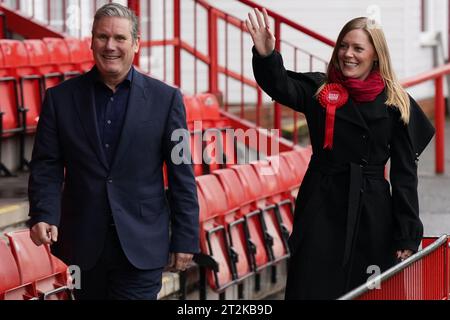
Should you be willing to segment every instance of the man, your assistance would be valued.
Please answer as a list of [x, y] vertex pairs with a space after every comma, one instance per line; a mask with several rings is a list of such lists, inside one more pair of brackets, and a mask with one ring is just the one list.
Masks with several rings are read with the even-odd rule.
[[[163, 268], [168, 264], [169, 269], [184, 270], [198, 248], [198, 208], [195, 182], [191, 165], [185, 162], [177, 165], [171, 160], [172, 149], [179, 141], [171, 141], [172, 131], [186, 127], [185, 112], [180, 91], [138, 72], [131, 65], [139, 47], [138, 22], [133, 12], [120, 4], [110, 3], [97, 10], [94, 20], [91, 46], [96, 64], [90, 72], [47, 91], [38, 126], [32, 158], [29, 185], [30, 217], [30, 237], [36, 245], [51, 244], [53, 253], [69, 265], [78, 265], [81, 270], [81, 289], [75, 292], [77, 299], [155, 299], [160, 289]], [[164, 161], [167, 165], [169, 188], [170, 217], [165, 195], [162, 167]], [[172, 231], [169, 236], [169, 217]]]

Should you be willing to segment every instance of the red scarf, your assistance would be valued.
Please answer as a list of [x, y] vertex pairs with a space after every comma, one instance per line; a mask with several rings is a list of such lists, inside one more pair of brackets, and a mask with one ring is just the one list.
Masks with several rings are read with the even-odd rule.
[[329, 83], [338, 83], [345, 87], [349, 93], [352, 99], [358, 103], [373, 101], [384, 89], [385, 85], [383, 79], [380, 74], [377, 70], [372, 71], [365, 80], [361, 80], [352, 78], [348, 78], [342, 75], [342, 73], [331, 66], [329, 74]]

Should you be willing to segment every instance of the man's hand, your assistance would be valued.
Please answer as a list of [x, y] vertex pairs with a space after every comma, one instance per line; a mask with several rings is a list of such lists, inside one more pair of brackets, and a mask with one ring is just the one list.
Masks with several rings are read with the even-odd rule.
[[266, 56], [272, 53], [275, 48], [275, 38], [274, 34], [270, 30], [269, 18], [267, 12], [263, 7], [262, 13], [255, 7], [254, 12], [256, 17], [256, 21], [251, 13], [248, 14], [249, 19], [246, 19], [246, 25], [254, 43], [257, 52], [262, 56]]
[[192, 261], [193, 255], [194, 254], [188, 253], [171, 253], [170, 260], [170, 261], [167, 267], [166, 266], [166, 271], [174, 272], [179, 271], [185, 271], [187, 267], [190, 263]]
[[30, 237], [31, 239], [37, 246], [49, 244], [49, 245], [55, 243], [53, 242], [57, 242], [58, 233], [58, 229], [55, 225], [50, 225], [44, 222], [39, 222], [34, 225], [30, 230]]

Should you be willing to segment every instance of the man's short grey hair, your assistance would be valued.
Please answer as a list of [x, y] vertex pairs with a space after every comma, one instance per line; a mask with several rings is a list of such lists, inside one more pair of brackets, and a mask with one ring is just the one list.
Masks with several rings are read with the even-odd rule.
[[117, 3], [108, 3], [103, 6], [96, 11], [94, 18], [93, 27], [92, 32], [96, 24], [101, 18], [108, 17], [119, 17], [128, 19], [132, 24], [132, 36], [133, 40], [137, 40], [139, 31], [139, 24], [138, 19], [136, 15], [132, 10], [127, 7]]

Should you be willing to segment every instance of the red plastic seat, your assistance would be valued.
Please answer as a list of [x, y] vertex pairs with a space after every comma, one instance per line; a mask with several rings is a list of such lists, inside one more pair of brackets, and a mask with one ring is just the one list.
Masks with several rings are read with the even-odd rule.
[[205, 165], [203, 162], [203, 138], [202, 134], [203, 134], [201, 122], [201, 110], [200, 105], [197, 99], [193, 96], [187, 95], [183, 95], [183, 100], [185, 107], [186, 113], [186, 117], [188, 129], [190, 133], [190, 144], [191, 158], [193, 162], [193, 168], [195, 176], [199, 176], [205, 173], [208, 173], [210, 170], [204, 169]]
[[197, 94], [196, 97], [199, 101], [201, 106], [202, 112], [202, 119], [204, 128], [222, 128], [229, 127], [229, 122], [226, 118], [221, 116], [220, 110], [220, 106], [219, 102], [217, 98], [214, 94], [210, 93], [203, 93], [201, 94]]
[[51, 257], [50, 250], [45, 246], [37, 246], [31, 241], [28, 229], [8, 233], [6, 234], [10, 243], [12, 252], [17, 264], [22, 285], [30, 282], [34, 283], [37, 291], [44, 299], [51, 299], [64, 300], [70, 298], [71, 294], [67, 286], [67, 276], [66, 271], [62, 272], [54, 269], [58, 265], [55, 259]]
[[241, 208], [241, 214], [246, 220], [249, 233], [248, 238], [251, 245], [251, 253], [254, 266], [254, 270], [258, 271], [266, 267], [272, 263], [269, 255], [270, 250], [269, 245], [266, 241], [263, 223], [262, 212], [258, 205], [259, 202], [264, 201], [261, 183], [253, 167], [249, 164], [244, 164], [242, 165], [236, 165], [231, 168], [235, 171], [243, 187], [245, 197], [245, 201]]
[[64, 40], [69, 50], [70, 62], [76, 66], [77, 70], [83, 73], [89, 71], [92, 67], [94, 63], [93, 62], [92, 52], [90, 49], [89, 45], [86, 41], [75, 38], [65, 38]]
[[3, 77], [7, 75], [7, 70], [5, 68], [4, 63], [4, 59], [2, 50], [0, 50], [0, 77]]
[[222, 127], [219, 102], [214, 94], [208, 93], [204, 93], [200, 94], [197, 94], [196, 97], [200, 103], [202, 115], [203, 125], [206, 128], [211, 128]]
[[27, 50], [22, 41], [9, 39], [0, 39], [0, 48], [3, 54], [3, 66], [6, 68], [12, 68], [10, 69], [21, 67], [29, 67], [29, 59]]
[[60, 83], [63, 79], [63, 74], [59, 70], [50, 60], [48, 49], [46, 45], [42, 40], [38, 39], [27, 39], [23, 41], [23, 42], [28, 52], [30, 66], [34, 67], [37, 73], [43, 77], [43, 85], [44, 89], [52, 87]]
[[302, 158], [308, 165], [310, 161], [312, 154], [312, 146], [310, 145], [306, 147], [304, 147], [296, 146], [294, 149]]
[[241, 207], [246, 201], [243, 187], [235, 171], [231, 169], [223, 169], [214, 171], [214, 175], [218, 178], [227, 198], [228, 208], [227, 212], [223, 217], [223, 222], [227, 227], [230, 246], [237, 258], [233, 261], [235, 266], [236, 274], [237, 281], [243, 280], [254, 273], [252, 267], [250, 250], [247, 237], [248, 231], [246, 227], [245, 220], [241, 214]]
[[0, 300], [28, 300], [37, 298], [37, 294], [32, 284], [27, 284], [23, 285], [21, 284], [19, 271], [15, 260], [9, 248], [5, 242], [0, 239]]
[[4, 67], [7, 68], [9, 75], [16, 78], [18, 87], [19, 99], [19, 105], [27, 110], [26, 115], [26, 120], [25, 124], [22, 123], [26, 132], [33, 132], [36, 130], [38, 118], [40, 113], [41, 106], [43, 95], [42, 96], [43, 85], [41, 76], [30, 66], [30, 63], [27, 49], [23, 41], [4, 39], [0, 40], [0, 41], [0, 47], [3, 53], [4, 59]]
[[[93, 66], [95, 63], [91, 47], [92, 38], [90, 37], [86, 37], [82, 39], [84, 49], [86, 56], [87, 61]], [[89, 51], [86, 51], [86, 47], [87, 49]]]
[[233, 131], [227, 132], [226, 121], [221, 119], [219, 112], [219, 106], [216, 97], [211, 94], [202, 94], [194, 96], [184, 95], [183, 97], [186, 110], [186, 114], [188, 127], [191, 133], [191, 150], [194, 163], [194, 170], [196, 175], [207, 174], [215, 170], [227, 167], [237, 163], [237, 153]]
[[209, 169], [206, 164], [203, 160], [203, 150], [202, 131], [191, 131], [190, 134], [190, 147], [191, 157], [193, 164], [193, 168], [195, 176], [201, 176], [201, 175], [209, 172]]
[[206, 128], [203, 133], [204, 147], [203, 153], [205, 158], [205, 160], [209, 167], [209, 172], [219, 169], [222, 169], [237, 164], [237, 147], [234, 135], [234, 130], [227, 130], [227, 128]]
[[[291, 190], [292, 195], [295, 197], [297, 196], [298, 190], [301, 183], [308, 167], [311, 152], [306, 149], [304, 150], [296, 151], [294, 150], [286, 152], [281, 153], [280, 156], [284, 158], [289, 166], [292, 173], [295, 177], [296, 181], [296, 184]], [[307, 157], [309, 153], [309, 158]]]
[[286, 159], [283, 155], [285, 153], [279, 153], [281, 154], [274, 155], [267, 158], [271, 166], [276, 174], [277, 180], [278, 178], [278, 183], [283, 192], [287, 193], [293, 188], [298, 187], [299, 183], [296, 174], [293, 174], [291, 167], [288, 163]]
[[58, 71], [64, 75], [64, 80], [81, 74], [76, 65], [77, 64], [72, 63], [71, 60], [69, 49], [64, 39], [60, 38], [43, 38], [43, 40], [46, 45], [49, 52], [50, 62], [56, 66]]
[[291, 169], [285, 159], [285, 158], [280, 155], [274, 155], [267, 159], [272, 167], [276, 175], [280, 189], [280, 193], [272, 197], [273, 201], [278, 205], [281, 218], [284, 226], [285, 226], [289, 235], [292, 231], [293, 223], [294, 208], [295, 198], [291, 195], [291, 190], [298, 187], [297, 181], [295, 175], [293, 175]]
[[0, 112], [2, 113], [1, 118], [2, 119], [1, 124], [1, 137], [5, 137], [10, 136], [15, 133], [21, 131], [21, 126], [19, 116], [19, 105], [17, 89], [16, 82], [15, 78], [11, 77], [4, 77], [0, 79]]
[[[194, 121], [202, 121], [202, 111], [201, 106], [198, 100], [195, 96], [185, 95], [183, 95], [183, 101], [185, 106], [186, 112], [186, 120], [188, 125], [188, 129], [191, 131], [194, 130]], [[197, 126], [201, 125], [201, 122], [198, 122]], [[201, 127], [200, 130], [202, 129]]]
[[207, 279], [210, 287], [217, 292], [221, 292], [234, 283], [230, 258], [229, 245], [224, 225], [220, 224], [217, 218], [223, 214], [227, 208], [226, 198], [216, 177], [212, 175], [205, 175], [196, 178], [198, 187], [198, 194], [200, 210], [200, 244], [202, 253], [212, 258], [217, 265], [217, 269], [211, 268], [207, 268], [206, 273]]
[[0, 11], [0, 39], [6, 37], [6, 18], [4, 13]]
[[[279, 185], [277, 176], [279, 172], [278, 168], [274, 167], [266, 160], [259, 160], [261, 161], [252, 162], [251, 164], [254, 168], [260, 179], [263, 190], [264, 202], [259, 202], [259, 206], [263, 213], [265, 231], [270, 239], [270, 248], [272, 257], [275, 262], [289, 257], [288, 239], [289, 235], [286, 225], [284, 224], [280, 213], [280, 209], [284, 203], [281, 196], [282, 190]], [[290, 198], [288, 204], [291, 205]]]
[[0, 173], [3, 173], [8, 176], [12, 175], [9, 169], [5, 166], [1, 160], [1, 153], [3, 140], [18, 133], [23, 133], [23, 128], [21, 124], [19, 112], [19, 105], [17, 87], [17, 80], [13, 77], [0, 77], [0, 151]]

